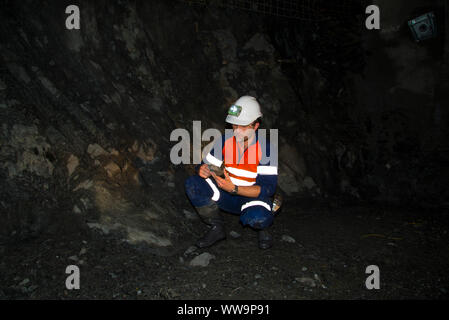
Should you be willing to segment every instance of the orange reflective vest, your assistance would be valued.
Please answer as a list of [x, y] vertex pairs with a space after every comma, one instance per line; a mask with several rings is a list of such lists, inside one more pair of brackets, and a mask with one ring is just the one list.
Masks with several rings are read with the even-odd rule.
[[268, 156], [270, 156], [270, 144], [264, 141], [260, 141], [256, 130], [256, 136], [252, 144], [247, 147], [247, 149], [241, 152], [235, 137], [222, 138], [221, 144], [216, 143], [211, 151], [207, 155], [204, 162], [220, 167], [224, 161], [224, 166], [230, 177], [232, 183], [238, 186], [250, 186], [256, 184], [257, 176], [264, 175], [277, 176], [277, 158], [274, 163], [268, 160]]

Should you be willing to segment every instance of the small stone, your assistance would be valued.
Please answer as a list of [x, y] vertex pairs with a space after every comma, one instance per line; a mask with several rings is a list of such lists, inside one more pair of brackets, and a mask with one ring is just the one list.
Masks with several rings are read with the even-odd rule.
[[90, 144], [87, 149], [87, 153], [92, 157], [90, 158], [95, 158], [102, 155], [107, 155], [107, 153], [100, 145], [96, 144]]
[[81, 209], [78, 209], [80, 208], [76, 205], [74, 206], [72, 211], [74, 211], [72, 212], [76, 214], [80, 214], [82, 213]]
[[109, 274], [111, 277], [112, 278], [114, 279], [118, 277], [117, 276], [115, 273], [111, 272]]
[[215, 258], [215, 256], [206, 252], [199, 255], [190, 261], [190, 266], [198, 266], [205, 267], [209, 265], [210, 261], [210, 260]]
[[31, 293], [31, 292], [35, 291], [38, 287], [38, 285], [33, 285], [29, 287], [27, 291]]
[[315, 187], [316, 185], [316, 184], [313, 179], [314, 178], [312, 178], [308, 176], [305, 177], [303, 182], [305, 187], [310, 190], [311, 189]]
[[231, 237], [235, 239], [240, 237], [242, 236], [238, 233], [234, 231], [230, 231], [230, 233], [229, 233]]
[[301, 271], [302, 270], [304, 272], [308, 270], [307, 267], [302, 267]]
[[120, 167], [114, 162], [109, 162], [104, 168], [107, 172], [109, 177], [112, 177], [117, 174], [121, 171]]
[[295, 280], [310, 287], [314, 287], [316, 286], [315, 282], [312, 278], [306, 277], [302, 277], [300, 278], [295, 278]]
[[75, 255], [73, 256], [71, 256], [67, 259], [74, 261], [78, 261], [79, 260], [77, 256]]
[[73, 191], [77, 191], [79, 189], [85, 189], [87, 190], [93, 187], [94, 184], [92, 180], [86, 180], [78, 184], [78, 186], [73, 189]]
[[27, 278], [26, 278], [21, 282], [20, 281], [19, 286], [24, 286], [30, 282], [31, 281]]
[[286, 235], [283, 235], [281, 239], [283, 241], [290, 243], [295, 243], [296, 241], [295, 239], [290, 236]]
[[[21, 102], [15, 99], [10, 99], [12, 100], [9, 100], [5, 103], [9, 106], [7, 107], [11, 107], [21, 104]], [[38, 121], [40, 120], [36, 119], [33, 121], [37, 124], [40, 122]]]
[[256, 274], [255, 277], [255, 279], [259, 279], [263, 277], [259, 274]]
[[184, 209], [183, 211], [185, 218], [192, 220], [194, 220], [198, 219], [198, 215], [197, 214]]
[[197, 247], [195, 246], [191, 246], [184, 252], [184, 256], [186, 256], [192, 253], [197, 250]]
[[87, 251], [87, 249], [86, 248], [82, 248], [80, 251], [79, 256], [80, 254], [80, 256], [85, 254]]
[[392, 242], [388, 242], [390, 243], [387, 243], [387, 245], [396, 247], [398, 246], [394, 243]]
[[179, 257], [179, 259], [180, 263], [184, 263], [184, 261], [183, 257]]
[[5, 83], [1, 80], [0, 81], [0, 90], [5, 90], [7, 87]]

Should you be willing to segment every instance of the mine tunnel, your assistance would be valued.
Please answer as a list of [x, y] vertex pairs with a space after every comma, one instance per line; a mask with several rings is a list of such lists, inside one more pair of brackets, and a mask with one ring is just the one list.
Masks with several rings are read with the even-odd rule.
[[[218, 299], [296, 300], [347, 299], [442, 299], [448, 297], [449, 121], [449, 84], [448, 1], [401, 0], [281, 1], [234, 0], [162, 1], [103, 0], [99, 1], [0, 1], [0, 299]], [[227, 121], [228, 117], [241, 117], [233, 108], [241, 98], [250, 96], [258, 103], [262, 116], [257, 131], [267, 130], [279, 161], [268, 170], [275, 189], [265, 190], [257, 168], [224, 169], [233, 178], [207, 179], [229, 203], [208, 202], [221, 217], [219, 240], [207, 247], [196, 246], [198, 239], [212, 230], [189, 198], [186, 181], [208, 188], [199, 172], [213, 141], [202, 134], [209, 129], [234, 132], [239, 125]], [[223, 209], [231, 202], [263, 190], [268, 202], [246, 200], [270, 218], [261, 226]], [[80, 278], [67, 286], [68, 266], [75, 266]], [[261, 229], [270, 233], [270, 248], [261, 248]], [[248, 170], [248, 179], [236, 190], [236, 176]], [[283, 197], [279, 211], [271, 209], [274, 194]], [[184, 152], [182, 162], [172, 159]], [[184, 149], [176, 149], [183, 137]]]

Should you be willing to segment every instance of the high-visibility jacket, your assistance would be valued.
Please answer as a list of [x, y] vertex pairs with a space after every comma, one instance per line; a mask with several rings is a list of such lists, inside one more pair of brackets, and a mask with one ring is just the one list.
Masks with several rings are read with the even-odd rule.
[[226, 137], [223, 135], [221, 141], [216, 142], [211, 150], [205, 158], [204, 163], [212, 164], [219, 167], [224, 163], [225, 170], [227, 171], [233, 184], [240, 186], [247, 186], [258, 185], [262, 188], [259, 197], [268, 197], [274, 194], [276, 188], [278, 171], [277, 160], [277, 146], [273, 146], [265, 139], [259, 139], [258, 131], [256, 129], [256, 136], [252, 143], [241, 153], [234, 136]]

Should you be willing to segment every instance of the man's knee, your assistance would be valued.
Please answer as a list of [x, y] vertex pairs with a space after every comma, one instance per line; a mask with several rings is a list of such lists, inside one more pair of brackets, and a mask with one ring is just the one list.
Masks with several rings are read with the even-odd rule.
[[186, 179], [184, 185], [186, 193], [187, 194], [189, 198], [195, 193], [196, 186], [197, 184], [196, 179], [196, 175], [192, 176], [191, 176]]
[[195, 198], [200, 193], [201, 187], [201, 181], [199, 180], [203, 180], [198, 175], [194, 175], [187, 178], [184, 185], [185, 187], [185, 191], [189, 199]]
[[272, 224], [274, 218], [270, 211], [265, 208], [261, 206], [254, 206], [245, 210], [245, 212], [241, 215], [240, 220], [243, 225], [248, 225], [255, 229], [264, 229], [268, 227]]
[[211, 202], [210, 197], [210, 192], [206, 183], [205, 180], [197, 175], [194, 175], [187, 178], [184, 185], [187, 196], [194, 206], [199, 207], [209, 204]]

